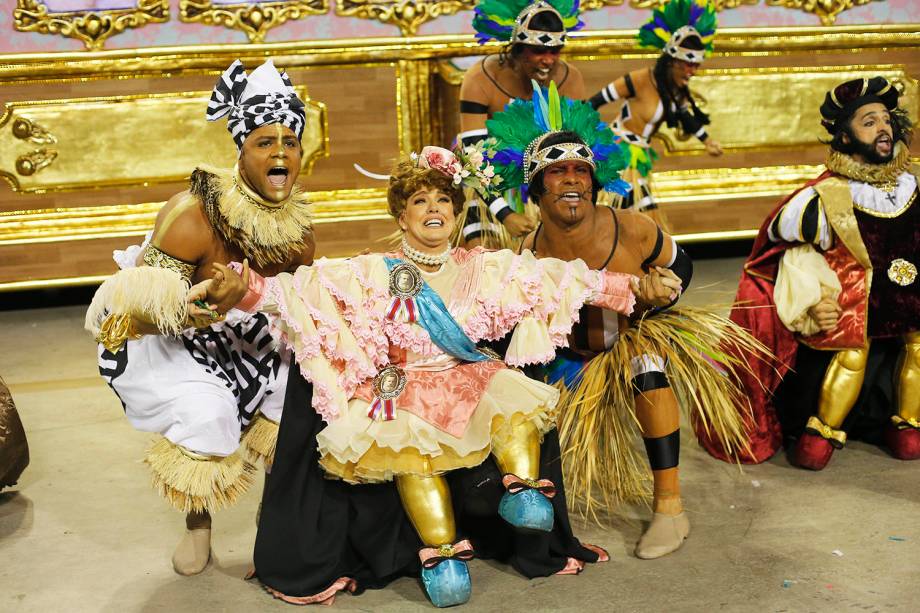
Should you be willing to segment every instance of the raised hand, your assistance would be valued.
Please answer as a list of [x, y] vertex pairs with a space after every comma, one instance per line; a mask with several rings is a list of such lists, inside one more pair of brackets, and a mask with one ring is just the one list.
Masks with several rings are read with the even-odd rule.
[[669, 269], [655, 266], [647, 274], [637, 280], [631, 281], [631, 286], [638, 302], [655, 307], [662, 307], [673, 303], [679, 296], [682, 291], [681, 279]]
[[248, 264], [248, 260], [244, 259], [242, 267], [242, 277], [231, 268], [223, 264], [216, 262], [212, 264], [212, 278], [207, 287], [207, 301], [209, 305], [213, 305], [218, 312], [226, 313], [243, 299], [248, 289], [250, 273]]

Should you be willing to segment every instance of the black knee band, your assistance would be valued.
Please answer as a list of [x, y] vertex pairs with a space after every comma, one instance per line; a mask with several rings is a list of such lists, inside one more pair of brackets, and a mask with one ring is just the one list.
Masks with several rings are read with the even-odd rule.
[[650, 465], [652, 470], [663, 470], [673, 468], [679, 466], [680, 436], [680, 431], [679, 429], [666, 436], [655, 438], [643, 438], [646, 449]]
[[648, 371], [634, 376], [632, 380], [632, 385], [635, 393], [641, 393], [669, 387], [669, 383], [666, 374], [661, 371]]

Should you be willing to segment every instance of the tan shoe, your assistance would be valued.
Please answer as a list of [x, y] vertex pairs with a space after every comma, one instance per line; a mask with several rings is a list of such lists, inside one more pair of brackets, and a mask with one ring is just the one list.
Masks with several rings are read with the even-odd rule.
[[689, 534], [690, 528], [689, 520], [684, 512], [674, 516], [655, 512], [650, 526], [640, 539], [635, 550], [636, 556], [642, 559], [656, 559], [679, 549]]
[[187, 530], [173, 554], [172, 561], [175, 572], [181, 575], [188, 576], [198, 574], [206, 568], [210, 558], [210, 528], [200, 528], [202, 529]]

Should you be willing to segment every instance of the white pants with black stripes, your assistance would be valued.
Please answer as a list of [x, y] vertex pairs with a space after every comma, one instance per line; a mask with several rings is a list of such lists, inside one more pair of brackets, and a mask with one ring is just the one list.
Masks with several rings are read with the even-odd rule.
[[229, 456], [238, 449], [242, 432], [258, 413], [276, 423], [280, 421], [288, 373], [289, 353], [281, 349], [269, 332], [269, 324], [266, 315], [230, 311], [226, 320], [201, 330], [191, 330], [177, 338], [152, 335], [129, 341], [114, 355], [99, 345], [99, 371], [122, 401], [126, 415], [133, 426], [139, 430], [161, 434], [171, 442], [195, 453], [210, 456]]

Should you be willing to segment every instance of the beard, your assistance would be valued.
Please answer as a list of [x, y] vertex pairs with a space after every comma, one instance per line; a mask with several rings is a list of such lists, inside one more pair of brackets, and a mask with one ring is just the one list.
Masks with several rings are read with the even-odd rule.
[[878, 152], [877, 147], [878, 138], [874, 141], [870, 142], [866, 142], [856, 138], [851, 134], [853, 153], [860, 155], [869, 163], [874, 164], [885, 164], [891, 161], [894, 155], [895, 142], [892, 138], [892, 146], [888, 154], [883, 155]]

